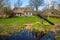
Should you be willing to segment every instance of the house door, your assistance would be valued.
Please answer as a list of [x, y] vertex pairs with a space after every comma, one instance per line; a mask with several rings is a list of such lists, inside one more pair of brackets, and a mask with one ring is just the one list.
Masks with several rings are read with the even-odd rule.
[[20, 13], [19, 16], [22, 16], [22, 13]]

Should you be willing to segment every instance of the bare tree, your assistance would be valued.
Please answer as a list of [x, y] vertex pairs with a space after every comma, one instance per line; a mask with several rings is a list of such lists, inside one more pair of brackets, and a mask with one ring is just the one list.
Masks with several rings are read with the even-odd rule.
[[0, 7], [1, 9], [2, 5], [3, 0], [0, 0]]
[[57, 2], [53, 0], [49, 0], [47, 4], [47, 6], [48, 12], [47, 10], [48, 16], [48, 20], [50, 15], [52, 13], [53, 13], [54, 10], [56, 6], [55, 5]]
[[11, 5], [10, 1], [11, 0], [4, 0], [2, 3], [4, 7], [10, 7], [11, 6], [10, 3]]
[[28, 1], [31, 2], [29, 4], [31, 8], [34, 8], [37, 12], [38, 10], [38, 8], [43, 4], [43, 0], [32, 0]]
[[0, 0], [0, 14], [2, 14], [2, 13], [6, 14], [6, 18], [7, 16], [8, 15], [11, 13], [11, 7], [10, 3], [11, 5], [10, 0]]
[[58, 9], [60, 12], [60, 4], [58, 4]]
[[14, 7], [20, 7], [22, 5], [22, 1], [20, 0], [16, 0], [18, 1], [14, 3]]
[[3, 5], [2, 4], [3, 0], [0, 0], [0, 9], [1, 9]]

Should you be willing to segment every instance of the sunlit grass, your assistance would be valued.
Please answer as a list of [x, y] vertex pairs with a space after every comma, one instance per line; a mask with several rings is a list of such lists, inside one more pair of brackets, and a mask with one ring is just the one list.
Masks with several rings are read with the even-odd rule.
[[40, 19], [38, 17], [32, 16], [27, 16], [29, 17], [25, 16], [26, 17], [20, 16], [22, 17], [10, 18], [4, 19], [0, 19], [0, 30], [2, 34], [4, 31], [7, 32], [11, 32], [16, 29], [13, 28], [18, 28], [17, 31], [17, 32], [21, 30], [21, 29], [24, 25], [25, 24], [29, 24], [33, 23], [31, 24], [38, 22], [40, 22]]
[[54, 18], [50, 17], [49, 20], [54, 23], [60, 23], [60, 18]]
[[[40, 30], [41, 29], [42, 30], [47, 28], [51, 29], [49, 28], [53, 28], [54, 27], [47, 22], [45, 20], [43, 24], [42, 24], [41, 20], [42, 21], [39, 17], [35, 16], [22, 16], [20, 17], [11, 18], [3, 19], [4, 18], [0, 19], [0, 34], [3, 34], [1, 35], [6, 34], [11, 34], [16, 33], [21, 31], [22, 27], [24, 27], [24, 24], [33, 24], [32, 27], [32, 28], [36, 28]], [[60, 23], [59, 20], [60, 22], [60, 19], [53, 18], [49, 18], [50, 21], [54, 23], [59, 23]], [[40, 23], [37, 23], [38, 22]]]
[[60, 37], [57, 37], [56, 40], [60, 40]]

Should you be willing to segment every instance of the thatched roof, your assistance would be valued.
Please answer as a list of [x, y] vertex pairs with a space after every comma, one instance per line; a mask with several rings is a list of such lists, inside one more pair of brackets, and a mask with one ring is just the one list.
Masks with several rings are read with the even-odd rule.
[[27, 8], [14, 8], [13, 11], [15, 13], [22, 13], [27, 12], [31, 12], [31, 9]]
[[47, 9], [43, 11], [43, 14], [49, 14], [47, 13], [51, 12], [51, 14], [60, 14], [60, 11], [59, 11], [55, 9], [49, 9], [51, 10]]

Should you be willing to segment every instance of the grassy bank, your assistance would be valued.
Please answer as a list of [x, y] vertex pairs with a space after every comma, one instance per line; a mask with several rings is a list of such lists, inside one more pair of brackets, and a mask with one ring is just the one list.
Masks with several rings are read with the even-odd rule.
[[[44, 24], [41, 23], [42, 20], [36, 16], [30, 16], [26, 17], [28, 16], [22, 17], [23, 16], [19, 17], [13, 18], [2, 19], [4, 18], [0, 19], [0, 34], [3, 35], [7, 35], [19, 32], [21, 31], [22, 27], [24, 27], [24, 24], [33, 24], [32, 27], [32, 28], [36, 28], [40, 30], [41, 29], [42, 30], [46, 28], [53, 28], [52, 25], [51, 25], [48, 23], [44, 21]], [[59, 21], [60, 19], [52, 18], [49, 19], [49, 20], [55, 23], [55, 22], [60, 23]]]
[[4, 34], [8, 35], [6, 34], [12, 34], [18, 32], [20, 32], [22, 28], [24, 25], [25, 24], [29, 24], [33, 23], [31, 24], [38, 22], [40, 22], [39, 18], [34, 16], [29, 16], [31, 17], [24, 16], [26, 17], [20, 17], [12, 18], [4, 19], [0, 19], [0, 34], [4, 35], [2, 34], [6, 35]]
[[60, 40], [60, 37], [57, 37], [56, 40]]

